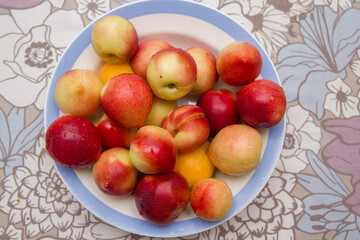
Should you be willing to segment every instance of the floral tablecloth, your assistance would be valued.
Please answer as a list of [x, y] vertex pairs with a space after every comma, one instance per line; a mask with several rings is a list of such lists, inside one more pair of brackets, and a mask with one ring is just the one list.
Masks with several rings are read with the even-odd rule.
[[[360, 0], [203, 0], [196, 0], [200, 3], [220, 10], [245, 27], [264, 47], [275, 65], [287, 95], [286, 136], [276, 168], [268, 182], [259, 195], [240, 213], [228, 221], [208, 231], [185, 237], [192, 239], [360, 239], [360, 113], [359, 109], [360, 87]], [[120, 0], [0, 0], [0, 211], [0, 239], [134, 239], [145, 238], [113, 227], [100, 220], [79, 203], [65, 186], [44, 147], [44, 106], [47, 87], [56, 64], [67, 46], [86, 25], [106, 12], [128, 2]]]

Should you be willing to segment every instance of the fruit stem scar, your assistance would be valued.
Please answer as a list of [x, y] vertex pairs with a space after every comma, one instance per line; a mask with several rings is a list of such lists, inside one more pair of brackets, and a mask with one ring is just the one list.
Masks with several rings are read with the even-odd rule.
[[84, 91], [83, 87], [79, 86], [77, 89], [77, 93], [80, 94], [82, 94]]
[[[172, 84], [168, 84], [169, 89], [170, 88], [174, 88], [175, 86], [175, 84], [171, 83]], [[162, 77], [162, 76], [161, 75], [161, 77]]]

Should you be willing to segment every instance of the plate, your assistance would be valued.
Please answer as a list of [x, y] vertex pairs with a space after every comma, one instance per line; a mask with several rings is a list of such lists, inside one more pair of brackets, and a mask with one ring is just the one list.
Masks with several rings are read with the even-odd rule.
[[[98, 189], [92, 178], [90, 168], [75, 170], [68, 168], [56, 163], [58, 171], [67, 187], [79, 201], [90, 211], [98, 217], [116, 227], [136, 234], [157, 237], [176, 237], [194, 234], [210, 229], [236, 215], [252, 201], [265, 185], [273, 170], [280, 153], [284, 137], [285, 123], [283, 119], [279, 124], [269, 129], [259, 129], [263, 139], [263, 147], [262, 156], [259, 166], [252, 172], [243, 176], [230, 176], [217, 171], [214, 177], [222, 179], [228, 183], [234, 195], [233, 205], [229, 213], [224, 219], [214, 222], [205, 221], [195, 216], [190, 207], [172, 224], [165, 226], [154, 225], [140, 217], [136, 209], [133, 195], [120, 199], [111, 197], [104, 194]], [[167, 41], [173, 46], [185, 49], [194, 46], [201, 46], [210, 50], [216, 56], [223, 47], [234, 41], [246, 41], [256, 46], [260, 51], [263, 61], [261, 77], [280, 83], [277, 73], [270, 59], [256, 40], [243, 28], [230, 18], [218, 11], [195, 2], [176, 0], [170, 1], [162, 0], [142, 1], [128, 4], [110, 11], [105, 15], [118, 15], [128, 19], [134, 24], [139, 36], [139, 42], [150, 39], [158, 38]], [[47, 95], [45, 111], [45, 130], [57, 118], [61, 115], [54, 98], [54, 91], [57, 80], [67, 71], [76, 68], [83, 68], [98, 71], [103, 63], [97, 56], [91, 46], [91, 32], [96, 20], [84, 29], [67, 48], [57, 66], [51, 80]], [[195, 104], [197, 98], [189, 97], [178, 100], [178, 105]], [[235, 92], [237, 89], [226, 85], [220, 81], [214, 88], [227, 88]]]

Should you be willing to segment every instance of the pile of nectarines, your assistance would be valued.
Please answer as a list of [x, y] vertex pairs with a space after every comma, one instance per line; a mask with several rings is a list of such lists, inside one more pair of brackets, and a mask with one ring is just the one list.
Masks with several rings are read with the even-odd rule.
[[[74, 69], [64, 73], [57, 83], [55, 89], [55, 101], [63, 114], [50, 125], [46, 133], [46, 149], [55, 161], [71, 168], [91, 167], [94, 180], [99, 189], [106, 194], [116, 197], [125, 197], [134, 192], [135, 198], [135, 205], [140, 215], [152, 223], [164, 225], [172, 223], [187, 207], [189, 203], [195, 214], [208, 221], [216, 221], [225, 217], [231, 209], [233, 194], [225, 181], [211, 177], [214, 167], [209, 167], [208, 175], [198, 174], [199, 178], [190, 185], [184, 169], [176, 171], [175, 166], [179, 155], [194, 157], [204, 155], [215, 168], [227, 174], [242, 175], [254, 170], [260, 162], [262, 146], [262, 137], [258, 131], [259, 127], [269, 128], [279, 123], [285, 114], [286, 101], [283, 89], [273, 81], [258, 78], [262, 68], [262, 59], [259, 50], [249, 42], [237, 41], [224, 47], [217, 56], [203, 47], [195, 46], [185, 50], [159, 39], [148, 40], [140, 43], [136, 30], [130, 21], [119, 16], [111, 15], [102, 18], [94, 24], [91, 37], [92, 46], [97, 55], [106, 63], [129, 63], [134, 73], [123, 73], [101, 81], [97, 72], [84, 69]], [[244, 86], [235, 93], [227, 89], [213, 89], [219, 78], [230, 86]], [[197, 96], [197, 104], [178, 106], [176, 101], [188, 95]]]

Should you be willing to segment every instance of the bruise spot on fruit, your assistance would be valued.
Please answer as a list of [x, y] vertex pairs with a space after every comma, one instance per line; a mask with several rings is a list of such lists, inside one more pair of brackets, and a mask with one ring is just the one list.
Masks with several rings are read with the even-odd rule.
[[162, 78], [162, 75], [160, 75], [160, 78]]

